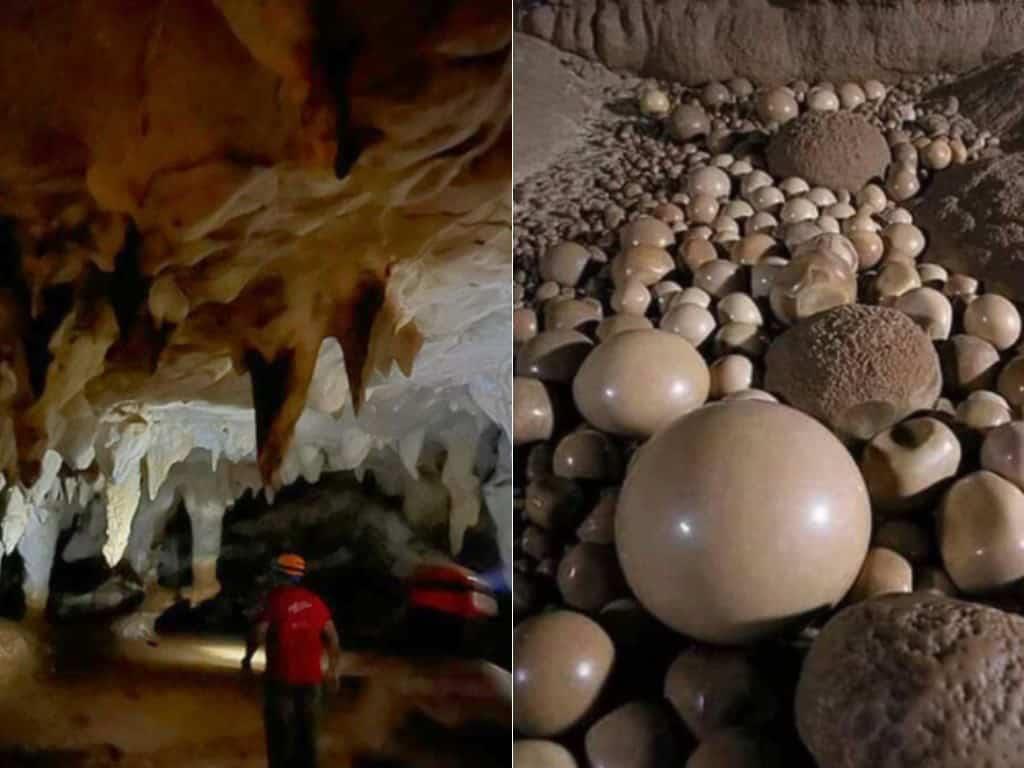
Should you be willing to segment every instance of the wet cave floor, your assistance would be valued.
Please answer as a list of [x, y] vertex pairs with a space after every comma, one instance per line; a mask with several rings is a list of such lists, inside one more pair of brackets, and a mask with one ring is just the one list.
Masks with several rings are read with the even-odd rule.
[[[258, 676], [246, 677], [235, 671], [242, 641], [208, 641], [200, 637], [174, 638], [157, 649], [143, 641], [114, 641], [100, 627], [67, 627], [52, 636], [43, 671], [0, 687], [0, 764], [6, 768], [54, 766], [149, 768], [188, 766], [195, 768], [254, 768], [265, 765], [261, 707], [263, 690]], [[331, 768], [470, 768], [510, 765], [511, 702], [504, 692], [503, 674], [487, 664], [461, 661], [417, 661], [362, 653], [345, 655], [346, 676], [339, 691], [327, 694], [321, 734], [321, 765]]]

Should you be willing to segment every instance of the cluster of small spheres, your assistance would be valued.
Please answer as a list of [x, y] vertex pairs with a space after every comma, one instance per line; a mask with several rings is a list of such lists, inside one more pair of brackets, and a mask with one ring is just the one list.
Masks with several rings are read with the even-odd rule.
[[[928, 234], [915, 224], [912, 203], [937, 173], [999, 148], [990, 137], [976, 138], [952, 105], [920, 106], [921, 86], [887, 86], [875, 80], [761, 87], [739, 78], [683, 91], [647, 85], [637, 96], [638, 116], [686, 158], [674, 192], [614, 219], [604, 246], [564, 239], [545, 249], [514, 313], [514, 439], [524, 524], [518, 534], [515, 638], [516, 758], [527, 768], [756, 765], [782, 706], [756, 656], [766, 641], [813, 632], [837, 608], [893, 593], [921, 590], [982, 597], [1024, 578], [1024, 355], [1017, 355], [1022, 319], [1014, 301], [930, 260]], [[866, 166], [867, 181], [837, 187], [850, 169], [819, 136], [824, 130]], [[801, 176], [772, 173], [788, 163], [806, 170]], [[656, 688], [641, 695], [625, 676]]]

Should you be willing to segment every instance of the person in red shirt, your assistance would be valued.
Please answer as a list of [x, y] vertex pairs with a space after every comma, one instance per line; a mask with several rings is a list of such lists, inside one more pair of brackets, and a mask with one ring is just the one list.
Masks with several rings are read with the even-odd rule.
[[305, 573], [305, 560], [298, 555], [286, 554], [277, 558], [273, 569], [281, 582], [271, 590], [249, 636], [241, 668], [251, 673], [252, 657], [261, 646], [266, 645], [266, 657], [264, 717], [269, 768], [316, 768], [318, 728], [324, 676], [321, 658], [326, 647], [328, 655], [328, 678], [336, 685], [340, 652], [339, 638], [328, 608], [316, 594], [300, 585]]

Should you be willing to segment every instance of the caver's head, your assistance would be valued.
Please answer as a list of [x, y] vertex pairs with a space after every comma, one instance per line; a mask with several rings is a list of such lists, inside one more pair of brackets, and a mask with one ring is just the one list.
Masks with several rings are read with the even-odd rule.
[[299, 555], [292, 553], [283, 553], [276, 558], [273, 568], [274, 573], [281, 579], [296, 584], [300, 583], [304, 578], [306, 570], [306, 563], [304, 558]]

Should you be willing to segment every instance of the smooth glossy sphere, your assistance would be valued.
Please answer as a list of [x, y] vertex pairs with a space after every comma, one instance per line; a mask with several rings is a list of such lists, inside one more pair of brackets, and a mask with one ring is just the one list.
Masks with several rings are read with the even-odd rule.
[[819, 214], [817, 206], [805, 197], [796, 197], [789, 200], [784, 204], [780, 212], [780, 219], [785, 224], [797, 223], [803, 221], [812, 221], [817, 219]]
[[907, 420], [876, 435], [865, 448], [861, 460], [861, 469], [876, 510], [889, 512], [912, 509], [934, 500], [935, 492], [942, 487], [943, 482], [955, 476], [961, 461], [961, 446], [954, 432], [939, 420], [931, 417], [920, 417]]
[[543, 309], [545, 329], [549, 331], [567, 329], [582, 330], [595, 328], [603, 317], [603, 308], [600, 302], [592, 298], [577, 299], [565, 297], [559, 297], [546, 302]]
[[701, 102], [708, 107], [718, 107], [732, 100], [732, 94], [727, 86], [721, 82], [711, 81], [705, 85], [701, 92]]
[[577, 529], [577, 536], [581, 541], [597, 544], [611, 544], [614, 540], [614, 518], [618, 495], [617, 489], [604, 489], [595, 505]]
[[918, 227], [908, 223], [893, 223], [885, 228], [882, 235], [887, 245], [886, 258], [907, 258], [914, 260], [924, 251], [926, 244], [923, 232]]
[[1013, 303], [998, 294], [988, 293], [980, 296], [969, 304], [964, 313], [964, 327], [967, 332], [992, 343], [999, 350], [1009, 349], [1019, 339], [1021, 332], [1021, 317]]
[[653, 88], [645, 91], [641, 94], [639, 101], [640, 110], [644, 115], [661, 117], [668, 114], [671, 107], [669, 97], [665, 92], [659, 89]]
[[1015, 408], [1020, 408], [1024, 403], [1024, 356], [1018, 356], [1009, 361], [999, 374], [997, 387], [1000, 394]]
[[769, 763], [762, 759], [760, 748], [752, 735], [740, 729], [729, 728], [714, 732], [706, 740], [702, 741], [687, 761], [685, 768], [769, 768]]
[[621, 254], [614, 259], [611, 268], [611, 275], [616, 286], [622, 286], [630, 279], [637, 279], [645, 286], [650, 286], [658, 282], [676, 266], [673, 259], [665, 249], [661, 247], [643, 245], [626, 248]]
[[531, 339], [538, 334], [538, 324], [536, 314], [532, 309], [521, 307], [514, 310], [513, 317], [513, 341], [516, 343], [523, 343]]
[[731, 394], [750, 389], [753, 385], [755, 373], [754, 365], [747, 356], [739, 354], [730, 354], [716, 360], [709, 368], [711, 383], [709, 397], [713, 399], [721, 399]]
[[932, 141], [925, 147], [922, 156], [925, 166], [934, 170], [939, 170], [947, 168], [952, 162], [953, 158], [953, 152], [948, 142], [944, 139], [940, 138]]
[[673, 768], [677, 765], [676, 744], [673, 719], [666, 709], [652, 701], [638, 701], [630, 702], [614, 710], [596, 722], [588, 731], [585, 738], [585, 747], [589, 768]]
[[515, 377], [513, 383], [514, 421], [513, 429], [514, 445], [522, 445], [537, 441], [549, 439], [553, 433], [554, 423], [554, 415], [551, 400], [547, 390], [543, 383], [535, 379]]
[[647, 318], [639, 315], [617, 314], [602, 320], [595, 330], [595, 335], [600, 342], [616, 334], [633, 330], [651, 329], [653, 325]]
[[940, 349], [943, 370], [944, 384], [951, 392], [963, 394], [980, 389], [988, 389], [994, 380], [999, 362], [999, 354], [995, 347], [986, 340], [967, 334], [958, 334], [951, 337]]
[[872, 101], [877, 101], [883, 99], [887, 92], [886, 86], [878, 80], [871, 79], [864, 82], [864, 91], [867, 98]]
[[1009, 405], [1001, 395], [987, 390], [979, 390], [973, 392], [957, 406], [955, 414], [957, 422], [970, 429], [984, 433], [994, 428], [1011, 421], [1012, 417]]
[[946, 340], [949, 336], [953, 321], [953, 309], [949, 299], [939, 291], [930, 287], [918, 287], [908, 291], [897, 298], [893, 306], [913, 319], [929, 336], [933, 340]]
[[758, 115], [764, 123], [784, 123], [796, 117], [799, 112], [799, 107], [791, 92], [783, 88], [774, 88], [761, 91], [757, 96], [756, 107]]
[[866, 101], [866, 95], [864, 90], [856, 83], [848, 82], [842, 84], [839, 88], [839, 96], [843, 109], [854, 109], [862, 104]]
[[563, 329], [542, 332], [533, 338], [524, 345], [517, 360], [517, 373], [546, 381], [568, 381], [572, 379], [593, 345], [593, 341], [575, 330]]
[[734, 244], [730, 253], [730, 259], [734, 262], [741, 265], [753, 265], [758, 263], [763, 259], [771, 255], [779, 256], [782, 252], [776, 239], [764, 233], [753, 233], [745, 236]]
[[740, 266], [726, 259], [715, 259], [700, 266], [694, 274], [694, 286], [702, 289], [715, 298], [720, 298], [730, 293], [742, 290], [744, 273], [740, 270]]
[[883, 595], [897, 593], [908, 593], [912, 591], [913, 581], [912, 567], [904, 557], [895, 551], [881, 547], [873, 547], [869, 551], [856, 581], [847, 596], [846, 601], [851, 604]]
[[751, 296], [756, 299], [768, 298], [774, 286], [775, 280], [779, 273], [785, 268], [788, 263], [787, 259], [776, 256], [767, 256], [751, 267]]
[[711, 335], [715, 331], [716, 325], [714, 317], [709, 310], [698, 304], [685, 301], [678, 301], [663, 317], [659, 325], [661, 330], [676, 334], [687, 340], [695, 347], [702, 345]]
[[702, 194], [708, 195], [714, 198], [728, 197], [731, 187], [731, 181], [727, 173], [719, 168], [711, 166], [694, 171], [687, 178], [687, 193], [692, 197]]
[[944, 293], [951, 298], [956, 298], [965, 299], [975, 296], [979, 288], [979, 284], [977, 279], [965, 274], [953, 274], [948, 277], [944, 286]]
[[839, 109], [840, 103], [839, 98], [835, 92], [828, 88], [816, 87], [807, 92], [806, 103], [809, 109], [816, 111], [835, 111]]
[[513, 644], [515, 651], [513, 663], [514, 725], [516, 731], [529, 736], [548, 736], [564, 732], [586, 715], [594, 704], [604, 686], [612, 667], [615, 654], [611, 639], [599, 625], [581, 614], [568, 611], [556, 611], [535, 616], [521, 623], [514, 629]]
[[858, 256], [858, 270], [862, 271], [873, 268], [881, 261], [884, 251], [884, 241], [876, 232], [865, 230], [856, 230], [848, 234], [849, 239], [856, 249]]
[[1024, 577], [1024, 491], [992, 472], [983, 470], [963, 477], [954, 484], [945, 497], [938, 519], [938, 538], [944, 566], [957, 587], [965, 593], [980, 593], [1006, 586]]
[[513, 746], [513, 763], [516, 768], [578, 768], [578, 764], [570, 752], [561, 745], [551, 741], [541, 740], [524, 739], [515, 742]]
[[605, 431], [624, 436], [645, 437], [704, 403], [707, 397], [710, 383], [707, 365], [691, 343], [675, 334], [659, 330], [620, 333], [601, 343], [584, 361], [573, 384], [573, 394], [578, 409], [589, 423]]
[[884, 262], [874, 282], [874, 292], [879, 302], [884, 304], [912, 290], [921, 286], [921, 281], [916, 269], [915, 264], [911, 261], [897, 259]]
[[607, 604], [624, 593], [624, 586], [613, 546], [591, 543], [580, 543], [568, 549], [559, 564], [556, 578], [559, 590], [565, 603], [570, 607], [590, 613], [597, 612]]
[[910, 167], [899, 165], [894, 165], [887, 175], [886, 182], [886, 191], [893, 200], [900, 202], [910, 199], [920, 191], [920, 183], [916, 172]]
[[995, 472], [1018, 487], [1024, 489], [1024, 421], [1013, 421], [996, 427], [987, 433], [982, 445], [980, 457], [982, 468]]
[[715, 219], [718, 214], [720, 208], [720, 204], [714, 196], [703, 193], [697, 193], [692, 196], [690, 201], [687, 205], [687, 214], [691, 223], [702, 224], [711, 224]]
[[680, 268], [686, 268], [693, 273], [704, 264], [719, 258], [717, 251], [714, 245], [707, 240], [695, 237], [686, 239], [679, 248], [677, 262]]
[[681, 223], [686, 219], [683, 210], [677, 205], [670, 203], [665, 203], [657, 206], [653, 209], [652, 213], [654, 217], [670, 226]]
[[620, 242], [623, 249], [627, 249], [636, 246], [651, 246], [657, 248], [664, 248], [674, 243], [674, 234], [671, 228], [663, 222], [650, 216], [641, 216], [625, 225], [619, 230]]
[[623, 468], [621, 455], [616, 444], [601, 432], [592, 429], [582, 428], [566, 435], [559, 441], [552, 458], [553, 473], [557, 476], [572, 479], [609, 481], [618, 480]]
[[750, 323], [730, 322], [721, 326], [715, 334], [714, 343], [716, 354], [722, 355], [734, 352], [738, 352], [757, 359], [763, 355], [767, 347], [767, 338], [762, 332], [760, 326]]
[[866, 488], [855, 463], [838, 439], [814, 419], [786, 406], [755, 401], [732, 401], [701, 408], [654, 436], [634, 458], [621, 491], [616, 520], [616, 544], [627, 581], [640, 602], [660, 620], [687, 636], [713, 643], [743, 643], [774, 634], [814, 610], [837, 603], [852, 585], [867, 551], [870, 529], [870, 507]]
[[706, 309], [710, 307], [711, 303], [711, 296], [707, 292], [700, 288], [692, 286], [684, 289], [672, 303], [672, 307], [683, 304], [693, 304]]
[[556, 282], [562, 285], [575, 286], [583, 272], [590, 258], [590, 252], [583, 246], [572, 242], [564, 241], [549, 249], [541, 260], [540, 265], [540, 272], [543, 280]]
[[710, 131], [710, 121], [704, 109], [698, 105], [682, 104], [672, 111], [668, 125], [670, 134], [678, 141], [688, 141], [696, 137], [707, 135]]
[[855, 200], [858, 206], [866, 206], [870, 213], [881, 213], [885, 208], [888, 201], [884, 190], [876, 184], [872, 183], [864, 186], [856, 195]]
[[720, 728], [752, 723], [767, 714], [770, 708], [770, 695], [758, 678], [751, 660], [741, 651], [723, 649], [694, 647], [685, 651], [676, 658], [667, 671], [664, 686], [664, 695], [694, 736], [701, 740]]
[[610, 302], [613, 310], [618, 313], [641, 315], [645, 314], [651, 302], [651, 293], [640, 278], [635, 276], [628, 278], [619, 286], [615, 289], [611, 297]]

